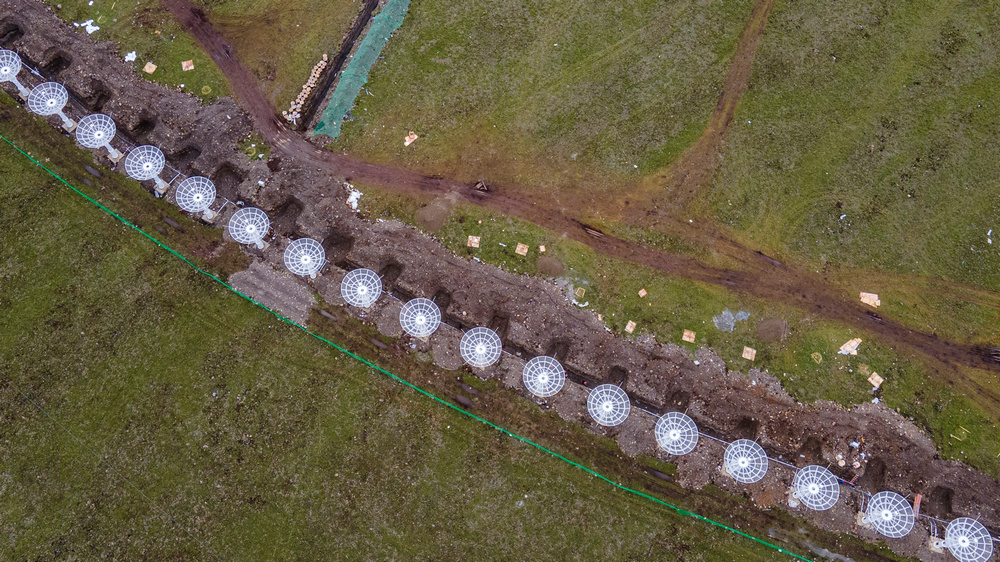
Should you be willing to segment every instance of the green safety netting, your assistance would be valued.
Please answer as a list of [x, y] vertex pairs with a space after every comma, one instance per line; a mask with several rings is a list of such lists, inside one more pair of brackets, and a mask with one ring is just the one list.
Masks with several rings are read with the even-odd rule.
[[329, 102], [312, 134], [324, 134], [336, 139], [339, 135], [343, 118], [353, 106], [358, 95], [366, 82], [370, 71], [394, 31], [400, 27], [407, 12], [410, 0], [390, 0], [373, 19], [369, 30], [360, 43], [355, 54], [343, 71]]

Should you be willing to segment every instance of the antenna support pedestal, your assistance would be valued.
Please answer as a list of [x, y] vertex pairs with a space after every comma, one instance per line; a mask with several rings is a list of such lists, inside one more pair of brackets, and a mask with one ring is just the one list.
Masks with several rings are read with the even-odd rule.
[[169, 184], [168, 184], [158, 177], [154, 178], [154, 180], [156, 185], [155, 189], [156, 195], [159, 198], [164, 196], [169, 188]]

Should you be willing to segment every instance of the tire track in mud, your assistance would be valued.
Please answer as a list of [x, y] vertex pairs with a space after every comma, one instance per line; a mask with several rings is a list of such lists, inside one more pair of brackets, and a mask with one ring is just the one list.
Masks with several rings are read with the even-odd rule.
[[655, 202], [660, 206], [678, 209], [695, 196], [714, 170], [718, 162], [718, 153], [725, 136], [730, 127], [739, 101], [747, 89], [752, 70], [754, 58], [770, 13], [775, 0], [759, 0], [754, 7], [739, 40], [734, 57], [729, 67], [720, 97], [704, 131], [697, 141], [676, 160], [654, 176], [655, 189], [660, 192], [664, 188], [668, 189], [668, 197], [654, 197]]
[[[875, 313], [818, 274], [798, 270], [710, 231], [698, 231], [662, 215], [656, 219], [660, 226], [673, 223], [681, 235], [736, 259], [746, 270], [740, 271], [711, 267], [685, 256], [647, 247], [593, 229], [566, 214], [550, 195], [493, 186], [486, 192], [476, 190], [472, 184], [449, 179], [425, 176], [411, 171], [370, 163], [318, 148], [301, 135], [290, 131], [258, 88], [254, 77], [239, 61], [233, 49], [212, 26], [203, 12], [185, 0], [160, 0], [182, 26], [206, 50], [227, 77], [237, 98], [267, 142], [277, 151], [289, 158], [349, 180], [356, 179], [393, 191], [437, 196], [457, 194], [463, 201], [505, 214], [515, 216], [578, 241], [605, 255], [633, 262], [666, 274], [712, 284], [761, 299], [785, 303], [812, 314], [871, 333], [896, 347], [923, 355], [939, 377], [963, 390], [993, 415], [1000, 415], [1000, 393], [951, 368], [957, 365], [1000, 372], [1000, 364], [991, 358], [988, 349], [940, 339], [934, 334], [917, 331]], [[761, 0], [756, 6], [750, 23], [744, 32], [734, 65], [742, 68], [730, 71], [726, 82], [742, 80], [744, 90], [753, 55], [773, 0]], [[721, 141], [743, 89], [726, 88], [711, 122], [716, 129], [703, 135]]]

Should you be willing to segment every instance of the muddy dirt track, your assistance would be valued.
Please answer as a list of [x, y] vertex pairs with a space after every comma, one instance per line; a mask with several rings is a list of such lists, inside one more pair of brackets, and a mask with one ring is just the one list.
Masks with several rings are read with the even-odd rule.
[[[301, 135], [289, 130], [257, 87], [256, 80], [240, 62], [234, 50], [211, 25], [202, 11], [185, 0], [160, 0], [182, 26], [200, 43], [227, 77], [241, 106], [251, 115], [254, 125], [276, 152], [288, 158], [349, 180], [359, 180], [398, 192], [436, 195], [457, 194], [463, 201], [505, 214], [521, 218], [590, 246], [597, 252], [652, 268], [664, 274], [701, 281], [766, 300], [785, 303], [821, 317], [869, 332], [897, 348], [923, 354], [938, 376], [985, 403], [990, 411], [1000, 411], [1000, 391], [981, 385], [950, 367], [956, 365], [1000, 371], [1000, 365], [990, 358], [988, 350], [939, 339], [936, 335], [914, 330], [875, 313], [818, 274], [788, 266], [757, 251], [735, 243], [716, 232], [697, 230], [658, 212], [651, 220], [657, 227], [697, 243], [710, 245], [712, 249], [737, 260], [745, 269], [741, 271], [709, 267], [685, 256], [666, 252], [594, 231], [566, 213], [551, 197], [528, 190], [491, 186], [488, 192], [477, 191], [470, 183], [431, 177], [389, 166], [373, 164], [318, 148]], [[682, 159], [684, 173], [679, 172], [681, 190], [693, 189], [709, 175], [718, 148], [751, 72], [753, 57], [773, 0], [759, 0], [743, 35], [715, 112], [702, 139]]]

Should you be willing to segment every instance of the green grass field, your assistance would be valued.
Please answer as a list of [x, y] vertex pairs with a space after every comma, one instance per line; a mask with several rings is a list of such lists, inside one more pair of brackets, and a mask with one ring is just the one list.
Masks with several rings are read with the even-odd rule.
[[[716, 103], [729, 60], [752, 4], [749, 0], [693, 2], [689, 0], [530, 4], [515, 1], [454, 3], [437, 0], [413, 1], [405, 22], [382, 53], [385, 59], [373, 68], [367, 94], [363, 91], [335, 147], [371, 159], [461, 177], [525, 184], [603, 190], [607, 181], [627, 181], [666, 164], [698, 137]], [[411, 129], [423, 137], [405, 150], [403, 138]]]
[[[80, 23], [92, 19], [100, 29], [89, 36], [96, 40], [116, 42], [121, 57], [134, 50], [138, 57], [132, 64], [139, 75], [147, 79], [172, 87], [184, 86], [183, 90], [208, 101], [228, 95], [228, 85], [224, 77], [213, 61], [173, 20], [168, 12], [155, 0], [109, 2], [101, 1], [89, 4], [85, 1], [73, 1], [45, 0], [58, 16], [68, 23]], [[147, 62], [153, 62], [159, 68], [151, 75], [141, 70]], [[181, 61], [192, 60], [195, 66], [194, 70], [183, 72]], [[77, 32], [85, 33], [82, 27]]]
[[776, 3], [757, 57], [751, 87], [741, 102], [716, 181], [708, 190], [701, 209], [763, 245], [821, 266], [828, 264], [937, 278], [993, 288], [1000, 282], [999, 245], [989, 243], [999, 232], [1000, 163], [995, 157], [1000, 109], [993, 96], [1000, 86], [1000, 48], [994, 40], [1000, 30], [997, 2], [888, 1], [870, 4], [806, 0]]

